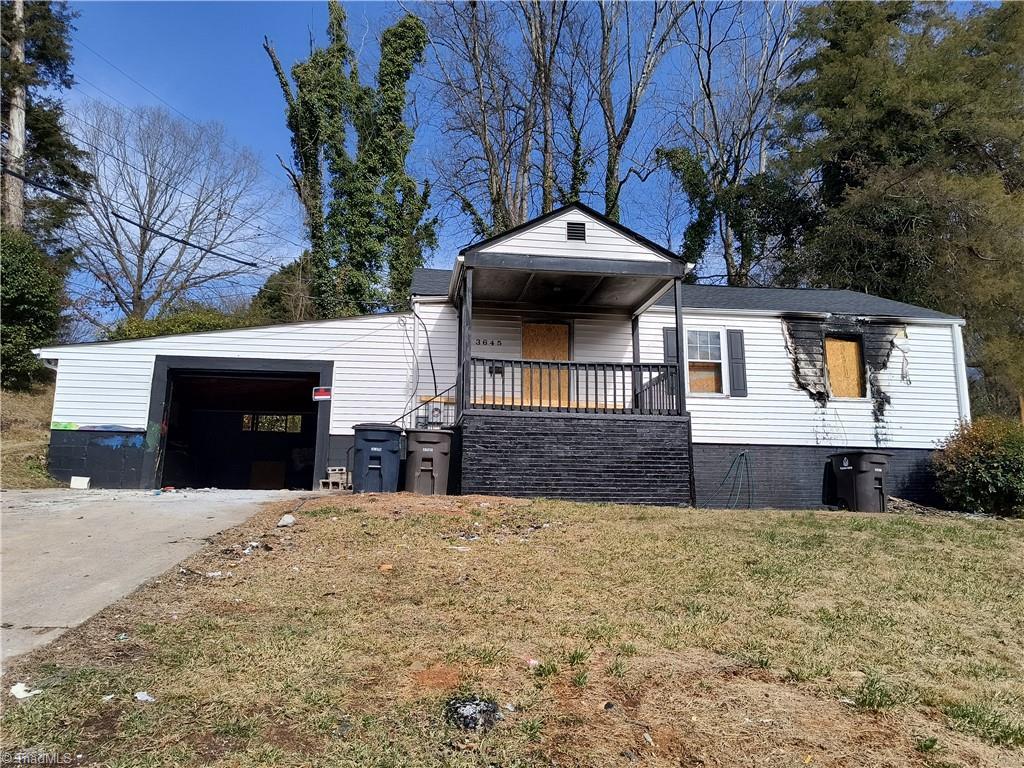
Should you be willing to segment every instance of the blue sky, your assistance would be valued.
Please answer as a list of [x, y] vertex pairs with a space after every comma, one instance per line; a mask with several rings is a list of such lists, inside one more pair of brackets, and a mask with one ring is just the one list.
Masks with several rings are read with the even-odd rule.
[[[326, 2], [72, 2], [79, 15], [73, 40], [75, 60], [73, 69], [78, 81], [68, 101], [84, 98], [120, 101], [129, 106], [169, 104], [195, 121], [221, 121], [234, 141], [254, 149], [264, 165], [268, 184], [282, 191], [279, 214], [289, 238], [304, 243], [301, 215], [289, 191], [275, 155], [290, 156], [281, 92], [262, 46], [264, 35], [270, 36], [285, 67], [308, 55], [310, 35], [322, 42], [327, 19]], [[347, 2], [351, 43], [360, 53], [362, 77], [369, 81], [376, 67], [377, 39], [381, 31], [403, 13], [397, 3]], [[439, 247], [430, 259], [429, 266], [449, 267], [457, 250], [472, 238], [465, 220], [449, 217], [441, 230]], [[444, 151], [436, 133], [429, 126], [419, 131], [410, 162], [414, 173], [428, 167], [433, 152]], [[662, 242], [665, 238], [646, 226], [627, 209], [623, 222]], [[286, 261], [298, 249], [281, 241], [279, 258]], [[642, 199], [634, 180], [630, 195]], [[425, 83], [414, 78], [413, 87], [424, 87]]]

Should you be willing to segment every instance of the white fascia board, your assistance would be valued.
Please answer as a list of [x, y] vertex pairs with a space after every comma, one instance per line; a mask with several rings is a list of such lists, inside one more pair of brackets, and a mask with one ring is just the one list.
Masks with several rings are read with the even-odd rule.
[[[749, 317], [827, 319], [838, 316], [847, 316], [846, 313], [833, 313], [763, 310], [750, 310], [738, 308], [704, 308], [683, 306], [683, 315], [712, 315]], [[899, 317], [883, 315], [860, 314], [854, 316], [898, 323], [910, 323], [924, 325], [947, 326], [965, 326], [965, 320], [961, 318], [929, 318]], [[674, 307], [652, 306], [647, 311], [657, 313], [674, 314]]]

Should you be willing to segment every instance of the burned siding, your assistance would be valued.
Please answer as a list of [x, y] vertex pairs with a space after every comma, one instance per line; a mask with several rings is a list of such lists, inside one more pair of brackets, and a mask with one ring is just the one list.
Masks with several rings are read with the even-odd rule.
[[[794, 382], [821, 408], [827, 405], [831, 397], [825, 371], [824, 340], [827, 335], [856, 337], [860, 339], [867, 379], [868, 395], [871, 399], [876, 446], [885, 443], [885, 412], [892, 399], [882, 386], [880, 374], [887, 369], [894, 350], [899, 349], [899, 339], [906, 339], [906, 325], [859, 317], [835, 315], [826, 320], [809, 320], [801, 318], [783, 318], [786, 346], [792, 363]], [[909, 383], [909, 366], [907, 357], [904, 352], [900, 379]]]

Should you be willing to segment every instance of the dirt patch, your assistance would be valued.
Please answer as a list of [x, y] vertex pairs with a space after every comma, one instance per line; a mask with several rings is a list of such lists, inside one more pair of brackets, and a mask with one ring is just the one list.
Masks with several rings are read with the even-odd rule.
[[445, 665], [435, 665], [425, 669], [412, 671], [411, 676], [417, 686], [432, 690], [447, 690], [457, 688], [461, 682], [462, 676], [458, 670]]

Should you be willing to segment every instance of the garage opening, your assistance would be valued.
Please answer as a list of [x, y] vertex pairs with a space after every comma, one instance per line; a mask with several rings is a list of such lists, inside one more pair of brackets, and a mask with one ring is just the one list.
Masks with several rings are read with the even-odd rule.
[[313, 488], [317, 431], [317, 404], [311, 400], [312, 389], [321, 382], [317, 373], [294, 373], [171, 371], [169, 375], [169, 395], [160, 485], [179, 487], [213, 487], [231, 489], [308, 489]]

